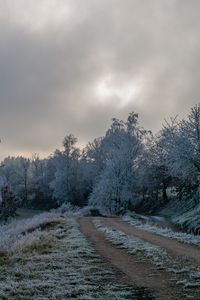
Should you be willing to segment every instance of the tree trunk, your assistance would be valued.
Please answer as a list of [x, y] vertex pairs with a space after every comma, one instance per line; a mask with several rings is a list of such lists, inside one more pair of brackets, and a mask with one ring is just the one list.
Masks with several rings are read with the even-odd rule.
[[163, 197], [163, 203], [167, 203], [168, 201], [167, 190], [167, 186], [166, 182], [163, 182], [163, 191], [162, 189]]

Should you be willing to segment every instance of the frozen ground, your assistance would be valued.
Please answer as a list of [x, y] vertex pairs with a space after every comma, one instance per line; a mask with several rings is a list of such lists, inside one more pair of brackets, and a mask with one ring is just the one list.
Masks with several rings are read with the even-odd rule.
[[[200, 267], [192, 264], [189, 260], [179, 257], [175, 258], [170, 256], [165, 249], [147, 242], [118, 230], [105, 225], [102, 220], [111, 220], [117, 222], [117, 218], [82, 218], [86, 221], [95, 219], [96, 231], [101, 231], [112, 244], [110, 250], [111, 256], [114, 249], [123, 249], [132, 256], [138, 257], [144, 268], [142, 272], [146, 273], [146, 283], [144, 284], [142, 273], [134, 278], [138, 280], [138, 287], [130, 280], [125, 272], [121, 275], [117, 274], [115, 268], [96, 252], [95, 248], [81, 232], [75, 217], [79, 217], [82, 213], [76, 210], [69, 213], [58, 211], [48, 213], [42, 213], [29, 218], [13, 221], [5, 225], [0, 226], [0, 299], [22, 300], [33, 299], [44, 300], [75, 299], [124, 300], [155, 299], [150, 285], [145, 284], [151, 281], [155, 282], [151, 273], [147, 273], [146, 268], [149, 263], [153, 265], [160, 275], [163, 270], [170, 274], [171, 280], [177, 284], [177, 291], [182, 290], [186, 298], [198, 300], [196, 296], [200, 287]], [[141, 226], [139, 216], [133, 226]], [[118, 269], [118, 255], [115, 262]], [[138, 266], [136, 257], [135, 268]], [[134, 266], [130, 271], [135, 272]], [[88, 214], [85, 210], [83, 214]]]
[[[121, 231], [117, 230], [116, 228], [110, 227], [101, 222], [100, 219], [95, 219], [94, 223], [97, 229], [104, 233], [108, 240], [112, 242], [116, 246], [120, 248], [126, 249], [130, 254], [137, 255], [141, 255], [147, 258], [148, 261], [156, 266], [158, 270], [164, 270], [171, 274], [171, 280], [175, 281], [178, 289], [178, 286], [185, 291], [188, 298], [191, 297], [191, 299], [199, 299], [196, 295], [200, 295], [200, 267], [183, 257], [173, 257], [168, 254], [166, 250], [152, 244], [144, 241], [131, 235], [130, 236]], [[194, 293], [190, 291], [194, 289]]]
[[110, 299], [115, 300], [132, 299], [154, 299], [152, 298], [138, 298], [138, 291], [131, 286], [121, 283], [116, 277], [112, 270], [106, 267], [100, 256], [96, 253], [91, 245], [82, 234], [79, 229], [78, 223], [73, 219], [66, 219], [55, 213], [44, 213], [29, 219], [15, 221], [0, 228], [0, 235], [1, 239], [0, 248], [0, 299], [5, 300], [10, 299], [21, 300], [34, 299], [43, 300], [50, 299], [54, 300], [65, 299]]
[[198, 235], [191, 234], [182, 232], [176, 232], [174, 231], [170, 228], [163, 228], [159, 226], [153, 225], [152, 224], [152, 223], [148, 217], [145, 218], [145, 223], [144, 221], [139, 215], [131, 213], [133, 214], [129, 215], [126, 215], [122, 218], [130, 224], [140, 229], [150, 232], [158, 234], [162, 236], [163, 236], [178, 240], [185, 243], [200, 246], [200, 236]]

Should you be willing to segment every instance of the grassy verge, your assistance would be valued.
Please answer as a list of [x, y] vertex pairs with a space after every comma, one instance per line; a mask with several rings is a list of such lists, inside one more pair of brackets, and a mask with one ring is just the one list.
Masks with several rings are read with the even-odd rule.
[[[135, 299], [140, 299], [141, 290], [120, 283], [116, 278], [112, 271], [107, 269], [105, 265], [90, 244], [80, 232], [77, 222], [72, 219], [64, 219], [55, 214], [49, 215], [44, 214], [34, 219], [26, 220], [26, 226], [16, 222], [13, 228], [11, 223], [7, 228], [11, 233], [13, 229], [18, 233], [17, 237], [11, 234], [13, 244], [10, 244], [10, 239], [4, 241], [1, 254], [0, 279], [0, 299], [5, 300], [41, 299], [43, 300], [50, 299], [54, 300], [65, 299], [110, 299], [114, 300]], [[146, 291], [142, 291], [145, 299], [154, 299], [149, 294], [145, 296]]]

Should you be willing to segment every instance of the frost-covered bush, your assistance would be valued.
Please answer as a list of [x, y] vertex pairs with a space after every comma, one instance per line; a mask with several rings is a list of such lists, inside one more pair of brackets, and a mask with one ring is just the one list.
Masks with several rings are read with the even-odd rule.
[[102, 216], [103, 214], [103, 212], [97, 208], [92, 206], [87, 206], [81, 209], [80, 210], [79, 212], [81, 216]]
[[72, 214], [77, 213], [80, 209], [79, 207], [75, 206], [70, 203], [65, 203], [63, 204], [58, 208], [55, 210], [57, 213], [66, 214], [64, 213]]
[[65, 204], [64, 204], [57, 209], [56, 210], [52, 210], [52, 212], [59, 213], [59, 214], [69, 218], [70, 217], [75, 217], [92, 216], [101, 216], [102, 214], [99, 210], [98, 208], [91, 206], [86, 206], [82, 208], [80, 208], [69, 203]]

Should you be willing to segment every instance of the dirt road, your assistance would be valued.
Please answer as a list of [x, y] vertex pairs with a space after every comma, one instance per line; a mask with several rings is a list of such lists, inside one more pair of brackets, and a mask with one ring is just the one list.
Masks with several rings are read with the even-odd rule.
[[[120, 270], [124, 275], [123, 279], [128, 281], [129, 284], [140, 287], [145, 287], [154, 291], [156, 298], [165, 300], [172, 299], [177, 300], [182, 299], [186, 299], [186, 295], [178, 289], [175, 283], [171, 279], [170, 274], [163, 270], [159, 270], [149, 262], [141, 259], [136, 255], [131, 255], [124, 249], [120, 249], [112, 245], [106, 238], [103, 233], [96, 229], [93, 223], [93, 218], [85, 217], [79, 219], [80, 227], [83, 234], [92, 242], [94, 247], [101, 256], [106, 260], [109, 265], [113, 266], [116, 270]], [[174, 255], [178, 255], [179, 251], [182, 256], [184, 249], [191, 259], [191, 250], [189, 245], [179, 245], [179, 242], [167, 240], [165, 245], [164, 241], [162, 237], [149, 233], [141, 231], [138, 231], [127, 223], [117, 218], [102, 218], [101, 221], [106, 224], [112, 227], [120, 230], [130, 235], [132, 234], [157, 245], [164, 245], [172, 251]], [[195, 260], [199, 259], [199, 254], [195, 251]], [[177, 246], [176, 250], [173, 251], [172, 244]], [[145, 297], [140, 299], [146, 299]]]
[[119, 218], [104, 218], [102, 221], [108, 226], [113, 227], [123, 232], [128, 235], [132, 235], [150, 243], [161, 247], [165, 249], [170, 255], [174, 257], [181, 256], [193, 261], [194, 261], [194, 263], [200, 264], [200, 249], [198, 246], [194, 246], [187, 244], [185, 244], [181, 242], [149, 232], [142, 230], [132, 226], [126, 222]]

